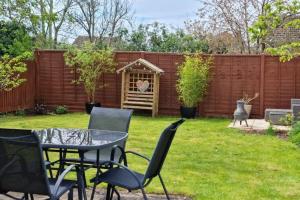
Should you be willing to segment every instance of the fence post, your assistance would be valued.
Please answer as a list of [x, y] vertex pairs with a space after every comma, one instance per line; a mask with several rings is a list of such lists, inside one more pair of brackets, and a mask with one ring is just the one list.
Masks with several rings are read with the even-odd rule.
[[[40, 100], [40, 87], [39, 89], [40, 84], [39, 80], [40, 72], [40, 67], [39, 58], [40, 54], [38, 49], [35, 49], [34, 53], [35, 57], [34, 55], [35, 59], [34, 57], [35, 63], [35, 89], [34, 102], [35, 100], [34, 104], [38, 103], [41, 103], [39, 102]], [[36, 105], [32, 105], [34, 106]]]
[[264, 116], [264, 87], [265, 77], [264, 79], [265, 73], [265, 56], [263, 53], [260, 57], [260, 115], [263, 116]]

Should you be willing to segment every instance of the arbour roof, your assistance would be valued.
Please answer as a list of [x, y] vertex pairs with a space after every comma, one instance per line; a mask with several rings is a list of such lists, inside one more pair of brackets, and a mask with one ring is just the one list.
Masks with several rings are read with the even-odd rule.
[[151, 70], [152, 70], [157, 73], [159, 74], [164, 72], [164, 71], [155, 65], [148, 61], [144, 59], [140, 58], [136, 60], [123, 67], [118, 70], [117, 69], [117, 73], [121, 73], [120, 72], [125, 70], [131, 67], [135, 67], [137, 63], [143, 64], [143, 65]]

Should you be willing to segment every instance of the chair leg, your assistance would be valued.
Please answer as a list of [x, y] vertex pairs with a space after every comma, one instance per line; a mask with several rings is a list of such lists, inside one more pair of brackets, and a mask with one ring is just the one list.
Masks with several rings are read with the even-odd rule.
[[145, 192], [144, 188], [141, 188], [141, 189], [143, 196], [144, 200], [148, 200], [148, 199]]
[[110, 200], [114, 199], [113, 198], [114, 192], [114, 187], [111, 188], [110, 196]]
[[111, 194], [111, 186], [112, 185], [108, 184], [107, 189], [106, 200], [110, 200]]
[[111, 190], [111, 195], [110, 200], [114, 199], [113, 198], [114, 193], [118, 194], [117, 195], [117, 199], [120, 200], [120, 198], [121, 198], [119, 193], [116, 189], [114, 185]]
[[117, 190], [117, 189], [114, 188], [114, 191], [117, 195], [118, 200], [122, 199], [121, 198], [120, 194]]
[[34, 198], [33, 194], [30, 194], [30, 199], [33, 200], [34, 200]]
[[[49, 166], [48, 165], [48, 169], [50, 177], [51, 178], [53, 178], [53, 174], [51, 166], [51, 162]], [[50, 162], [48, 151], [47, 149], [45, 150], [46, 160]]]
[[170, 200], [170, 198], [167, 190], [162, 178], [160, 174], [158, 175], [163, 188], [166, 196], [168, 200]]
[[73, 200], [73, 188], [71, 188], [68, 195], [68, 200]]
[[95, 183], [94, 183], [91, 196], [90, 200], [93, 200], [94, 198], [96, 188], [97, 184]]

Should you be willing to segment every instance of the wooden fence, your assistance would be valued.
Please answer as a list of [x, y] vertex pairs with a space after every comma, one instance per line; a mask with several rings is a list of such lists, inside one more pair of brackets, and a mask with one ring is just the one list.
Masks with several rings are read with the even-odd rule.
[[[261, 55], [215, 55], [213, 75], [208, 92], [203, 102], [199, 104], [199, 114], [206, 116], [231, 116], [236, 106], [236, 100], [241, 98], [243, 91], [253, 96], [257, 91], [261, 94], [253, 103], [253, 117], [262, 117], [265, 108], [269, 107], [276, 108], [286, 108], [290, 107], [290, 98], [300, 98], [300, 58], [297, 58], [287, 63], [280, 63], [276, 57]], [[80, 111], [84, 110], [84, 104], [86, 97], [82, 86], [72, 84], [72, 80], [76, 78], [76, 74], [70, 73], [70, 69], [65, 65], [63, 57], [63, 51], [42, 50], [36, 52], [36, 88], [35, 97], [36, 101], [50, 106], [65, 105], [72, 111]], [[179, 113], [179, 105], [175, 86], [177, 78], [176, 72], [177, 66], [184, 60], [183, 55], [171, 53], [128, 52], [127, 52], [116, 52], [117, 69], [139, 58], [143, 58], [162, 68], [165, 72], [161, 77], [160, 83], [159, 114], [175, 115]], [[107, 85], [106, 87], [97, 89], [96, 95], [96, 99], [101, 102], [103, 106], [114, 107], [120, 107], [121, 81], [121, 76], [114, 73], [112, 74], [106, 74], [101, 77], [101, 83]], [[5, 110], [13, 109], [10, 107]], [[4, 102], [1, 98], [0, 102]]]

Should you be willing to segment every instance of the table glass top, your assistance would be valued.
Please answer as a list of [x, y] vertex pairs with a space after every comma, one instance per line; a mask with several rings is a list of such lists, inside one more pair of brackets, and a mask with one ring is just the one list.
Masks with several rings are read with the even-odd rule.
[[55, 128], [51, 128], [49, 129], [45, 129], [37, 131], [36, 132], [40, 139], [41, 143], [43, 147], [63, 148], [86, 149], [96, 149], [116, 144], [126, 140], [128, 134], [124, 132], [110, 131], [106, 130], [84, 129], [77, 129]]

